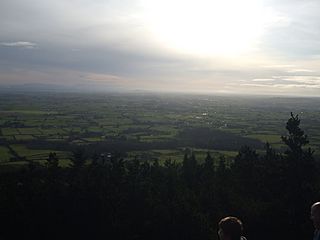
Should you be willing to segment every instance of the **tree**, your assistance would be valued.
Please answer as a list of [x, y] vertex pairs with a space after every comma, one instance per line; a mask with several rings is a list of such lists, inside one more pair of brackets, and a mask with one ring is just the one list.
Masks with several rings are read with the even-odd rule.
[[55, 152], [50, 152], [47, 160], [47, 164], [49, 169], [54, 169], [58, 168], [59, 162], [59, 160]]
[[291, 111], [291, 118], [287, 121], [286, 128], [288, 131], [288, 135], [286, 136], [281, 136], [282, 140], [289, 148], [286, 152], [287, 154], [291, 154], [292, 153], [296, 155], [301, 156], [303, 152], [303, 147], [307, 144], [309, 143], [307, 135], [305, 135], [303, 130], [299, 127], [300, 123], [300, 120], [297, 114], [295, 117]]
[[205, 168], [212, 169], [213, 167], [214, 162], [212, 157], [209, 151], [208, 150], [207, 155], [205, 159]]
[[311, 202], [307, 202], [306, 199], [314, 199], [314, 191], [315, 193], [314, 185], [317, 173], [315, 161], [313, 157], [313, 152], [310, 148], [306, 148], [306, 146], [309, 142], [308, 137], [300, 127], [300, 120], [298, 115], [294, 115], [291, 111], [291, 118], [287, 121], [286, 128], [288, 131], [287, 135], [281, 137], [283, 141], [289, 148], [285, 151], [284, 162], [285, 163], [284, 170], [284, 177], [287, 183], [286, 187], [283, 191], [286, 197], [285, 201], [287, 201], [289, 218], [291, 222], [292, 232], [294, 234], [300, 238], [299, 233], [304, 232], [302, 228], [306, 227], [303, 225], [304, 219], [308, 218], [309, 209]]
[[194, 153], [192, 150], [190, 158], [187, 153], [185, 155], [183, 160], [182, 169], [182, 174], [189, 187], [194, 187], [195, 183], [197, 179], [196, 174], [197, 176], [198, 168], [198, 164]]
[[79, 147], [72, 151], [72, 157], [70, 158], [71, 162], [71, 166], [76, 169], [78, 169], [82, 167], [84, 165], [87, 158], [85, 154], [85, 150], [82, 148]]

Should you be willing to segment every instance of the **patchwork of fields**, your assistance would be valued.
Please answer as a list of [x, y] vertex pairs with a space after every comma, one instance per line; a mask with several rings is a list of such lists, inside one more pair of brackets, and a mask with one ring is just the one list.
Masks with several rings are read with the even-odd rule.
[[291, 110], [302, 118], [302, 127], [310, 137], [311, 146], [318, 152], [320, 144], [320, 99], [314, 98], [272, 98], [209, 96], [157, 94], [79, 94], [55, 93], [17, 94], [1, 94], [0, 99], [0, 164], [27, 162], [31, 160], [41, 162], [45, 160], [50, 152], [56, 152], [59, 158], [66, 164], [74, 147], [81, 146], [91, 153], [114, 152], [112, 151], [126, 152], [125, 158], [157, 159], [164, 160], [169, 158], [178, 161], [182, 159], [186, 148], [194, 149], [199, 160], [204, 159], [206, 152], [210, 152], [216, 156], [223, 155], [233, 157], [241, 146], [246, 145], [252, 146], [263, 152], [264, 143], [268, 142], [279, 151], [283, 147], [280, 136], [286, 133], [285, 124], [290, 115]]

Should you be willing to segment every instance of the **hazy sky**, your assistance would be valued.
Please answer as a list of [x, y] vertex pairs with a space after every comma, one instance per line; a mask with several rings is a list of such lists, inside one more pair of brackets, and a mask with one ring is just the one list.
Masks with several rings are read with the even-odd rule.
[[320, 95], [320, 0], [314, 0], [136, 0], [0, 0], [0, 84], [41, 83], [75, 85], [84, 87], [144, 89], [179, 91], [192, 91], [244, 93]]

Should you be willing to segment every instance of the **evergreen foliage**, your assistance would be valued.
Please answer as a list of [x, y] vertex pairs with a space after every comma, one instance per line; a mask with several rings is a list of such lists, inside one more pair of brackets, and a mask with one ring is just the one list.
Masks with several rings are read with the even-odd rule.
[[292, 114], [287, 124], [288, 135], [281, 137], [288, 148], [284, 154], [277, 153], [267, 142], [264, 155], [247, 146], [242, 147], [231, 165], [227, 164], [224, 158], [217, 159], [208, 153], [203, 164], [199, 164], [194, 153], [190, 149], [186, 154], [181, 165], [169, 159], [162, 165], [157, 161], [126, 161], [115, 154], [107, 158], [95, 154], [88, 160], [85, 151], [77, 149], [73, 154], [72, 165], [68, 168], [60, 168], [58, 158], [54, 153], [50, 153], [45, 167], [33, 163], [31, 167], [18, 171], [2, 171], [0, 175], [0, 210], [1, 220], [0, 237], [4, 239], [32, 238], [53, 239], [210, 239], [217, 239], [217, 223], [220, 218], [229, 215], [239, 216], [244, 222], [248, 239], [312, 239], [312, 228], [308, 218], [310, 204], [319, 199], [319, 190], [318, 161], [314, 159], [312, 150], [306, 148], [309, 139], [300, 128], [300, 119]]

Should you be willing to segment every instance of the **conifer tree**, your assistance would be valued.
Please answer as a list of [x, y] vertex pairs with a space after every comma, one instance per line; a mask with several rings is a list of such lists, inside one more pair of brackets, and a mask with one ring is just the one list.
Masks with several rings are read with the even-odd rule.
[[300, 123], [300, 120], [298, 115], [294, 116], [292, 112], [291, 113], [291, 118], [287, 121], [286, 128], [288, 132], [287, 136], [283, 136], [281, 137], [283, 141], [289, 148], [286, 152], [287, 155], [293, 154], [298, 157], [299, 155], [299, 157], [302, 155], [304, 146], [309, 143], [307, 135], [305, 135], [303, 130], [299, 127]]
[[47, 164], [49, 169], [54, 169], [58, 168], [59, 162], [59, 160], [56, 153], [54, 152], [50, 152], [47, 160]]
[[288, 204], [288, 212], [293, 233], [300, 238], [304, 238], [298, 234], [304, 231], [302, 229], [302, 223], [308, 216], [309, 208], [310, 203], [305, 201], [305, 199], [313, 199], [314, 191], [314, 184], [316, 176], [316, 165], [313, 156], [313, 152], [310, 148], [306, 148], [306, 146], [309, 142], [308, 137], [300, 127], [300, 120], [298, 115], [294, 115], [291, 112], [291, 118], [287, 121], [286, 128], [288, 131], [287, 135], [281, 137], [283, 141], [288, 147], [285, 153], [284, 159], [285, 165], [284, 177], [287, 183], [286, 188], [282, 189], [285, 196], [285, 200]]

